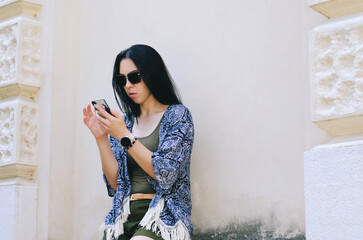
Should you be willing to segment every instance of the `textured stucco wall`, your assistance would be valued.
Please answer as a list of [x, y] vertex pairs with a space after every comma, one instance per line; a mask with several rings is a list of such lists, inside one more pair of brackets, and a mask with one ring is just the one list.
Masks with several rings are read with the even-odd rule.
[[363, 169], [363, 141], [348, 141], [341, 143], [335, 143], [322, 145], [310, 151], [305, 153], [305, 179], [306, 209], [307, 239], [344, 239], [359, 240], [363, 235], [363, 177], [362, 173]]
[[37, 200], [37, 186], [21, 186], [13, 184], [8, 184], [10, 185], [0, 187], [0, 210], [1, 214], [0, 221], [1, 230], [0, 233], [1, 239], [10, 239], [8, 240], [16, 239], [23, 240], [32, 239], [36, 239], [36, 222]]

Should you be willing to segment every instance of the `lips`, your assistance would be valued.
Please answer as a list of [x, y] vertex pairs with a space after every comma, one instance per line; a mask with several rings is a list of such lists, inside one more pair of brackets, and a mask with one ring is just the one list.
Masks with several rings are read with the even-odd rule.
[[129, 97], [131, 98], [135, 98], [136, 97], [136, 93], [130, 92], [129, 93]]

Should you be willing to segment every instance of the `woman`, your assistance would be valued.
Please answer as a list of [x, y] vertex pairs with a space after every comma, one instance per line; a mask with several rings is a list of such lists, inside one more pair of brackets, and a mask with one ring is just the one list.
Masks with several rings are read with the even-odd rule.
[[190, 180], [190, 157], [193, 143], [194, 131], [192, 116], [188, 109], [181, 104], [172, 80], [160, 55], [151, 47], [144, 45], [135, 45], [117, 54], [115, 62], [112, 83], [116, 100], [120, 108], [127, 114], [123, 117], [116, 111], [111, 109], [112, 115], [107, 113], [100, 105], [95, 107], [103, 117], [93, 112], [90, 105], [83, 109], [84, 122], [91, 131], [95, 138], [100, 152], [104, 178], [110, 196], [113, 196], [113, 206], [101, 228], [104, 232], [104, 239], [129, 239], [134, 240], [151, 239], [180, 240], [189, 239], [194, 227], [190, 221], [191, 211]]

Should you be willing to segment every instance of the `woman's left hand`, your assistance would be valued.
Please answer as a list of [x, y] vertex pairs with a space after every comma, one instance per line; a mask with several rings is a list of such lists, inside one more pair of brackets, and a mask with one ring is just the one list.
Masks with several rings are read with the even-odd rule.
[[130, 133], [127, 128], [124, 120], [122, 116], [116, 111], [112, 109], [110, 109], [112, 114], [111, 116], [106, 110], [105, 112], [104, 108], [99, 105], [94, 106], [105, 118], [102, 117], [97, 114], [97, 118], [100, 125], [103, 130], [108, 134], [109, 134], [117, 139], [121, 139], [121, 138], [130, 134]]

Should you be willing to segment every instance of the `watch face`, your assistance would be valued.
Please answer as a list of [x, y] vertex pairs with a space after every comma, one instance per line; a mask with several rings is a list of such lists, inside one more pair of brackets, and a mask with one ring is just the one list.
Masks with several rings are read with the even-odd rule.
[[123, 137], [121, 140], [121, 144], [123, 147], [127, 147], [131, 146], [131, 140], [127, 137]]

